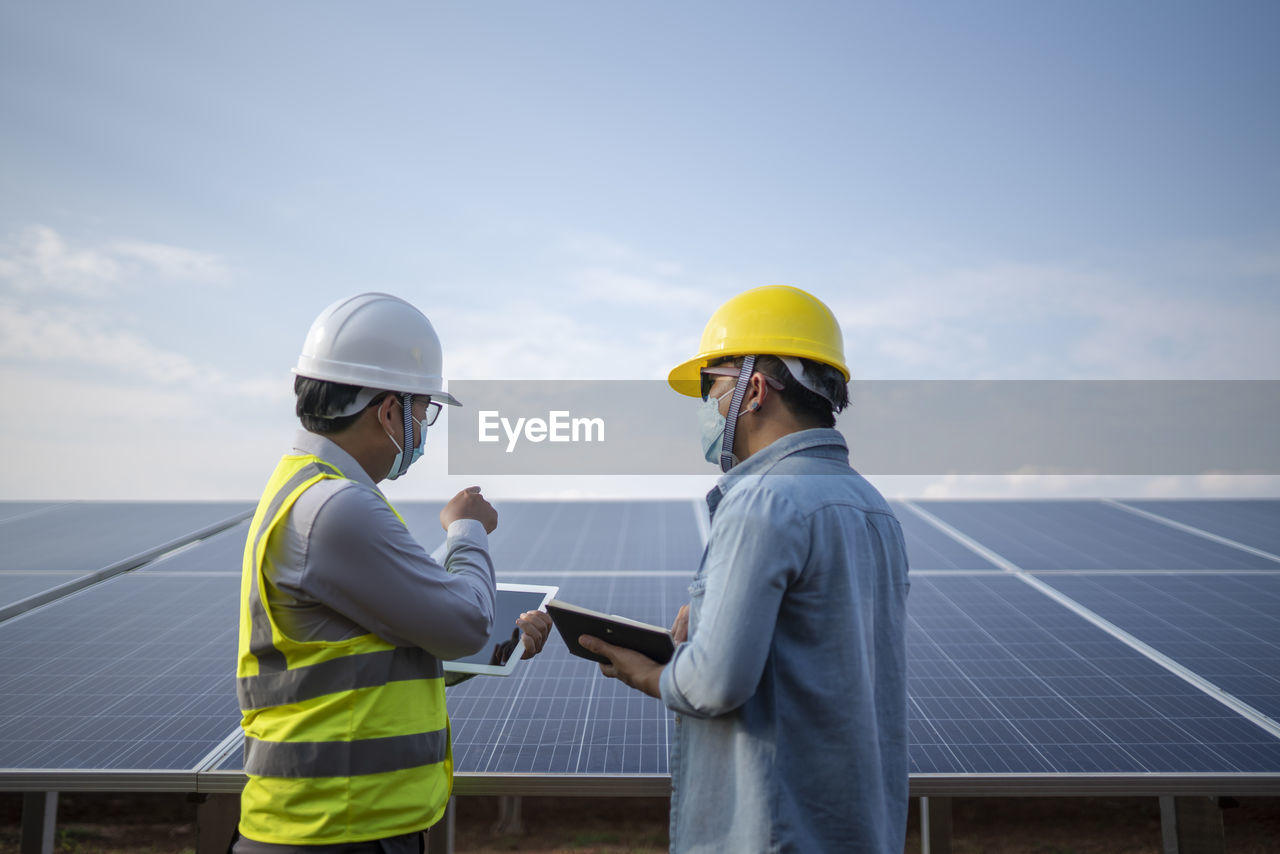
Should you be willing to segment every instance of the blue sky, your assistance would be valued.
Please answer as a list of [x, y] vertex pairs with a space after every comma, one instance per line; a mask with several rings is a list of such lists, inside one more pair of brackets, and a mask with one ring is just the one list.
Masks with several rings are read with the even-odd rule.
[[[1273, 3], [1032, 3], [664, 2], [310, 3], [6, 2], [0, 6], [0, 379], [4, 392], [2, 498], [254, 498], [293, 430], [289, 371], [311, 319], [334, 298], [369, 289], [406, 296], [431, 317], [444, 340], [447, 376], [462, 379], [654, 379], [690, 353], [711, 310], [734, 293], [761, 284], [797, 284], [827, 301], [842, 322], [854, 377], [869, 379], [1280, 379], [1280, 107], [1280, 7]], [[888, 479], [891, 494], [1280, 494], [1272, 478]], [[504, 479], [484, 485], [493, 495], [698, 495], [714, 478]], [[435, 497], [467, 485], [444, 475], [443, 431], [435, 432], [424, 467], [388, 490], [394, 497]]]

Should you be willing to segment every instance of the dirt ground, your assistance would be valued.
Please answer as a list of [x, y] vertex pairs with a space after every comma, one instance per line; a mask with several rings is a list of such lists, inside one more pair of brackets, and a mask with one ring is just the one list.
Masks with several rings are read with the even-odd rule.
[[[1156, 799], [1108, 798], [972, 798], [953, 801], [953, 852], [966, 854], [1161, 854], [1160, 817]], [[666, 799], [524, 798], [521, 804], [523, 833], [499, 833], [493, 828], [498, 817], [497, 798], [470, 797], [457, 800], [456, 849], [461, 854], [490, 854], [513, 851], [542, 854], [655, 854], [667, 850], [667, 803]], [[160, 794], [107, 795], [66, 793], [60, 796], [57, 852], [88, 854], [194, 854], [196, 841], [195, 804], [184, 795]], [[1280, 850], [1280, 798], [1228, 801], [1222, 815], [1228, 854], [1277, 854]], [[0, 854], [19, 852], [22, 795], [0, 792]], [[919, 852], [919, 823], [913, 802], [906, 851]]]

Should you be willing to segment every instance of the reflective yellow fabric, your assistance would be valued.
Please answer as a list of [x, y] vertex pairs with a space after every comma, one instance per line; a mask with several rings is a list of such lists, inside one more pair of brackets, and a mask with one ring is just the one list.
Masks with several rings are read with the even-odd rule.
[[[387, 653], [396, 648], [373, 634], [332, 642], [299, 642], [281, 633], [263, 593], [268, 586], [267, 543], [302, 493], [321, 479], [345, 477], [336, 468], [314, 456], [285, 456], [271, 476], [249, 529], [243, 561], [237, 678], [240, 682], [274, 680], [271, 705], [250, 704], [241, 692], [242, 728], [256, 755], [272, 757], [270, 764], [251, 759], [246, 748], [248, 782], [242, 794], [240, 832], [251, 839], [282, 844], [327, 844], [375, 839], [416, 831], [434, 824], [442, 815], [451, 792], [452, 764], [443, 681], [438, 661], [425, 654], [411, 663], [412, 674], [386, 670]], [[359, 687], [336, 688], [319, 696], [289, 697], [294, 687], [324, 685], [325, 679], [296, 679], [333, 671], [334, 660], [350, 657], [355, 665], [343, 661], [343, 680], [359, 675]], [[393, 749], [408, 740], [426, 751], [444, 750], [421, 765], [412, 753]], [[270, 768], [273, 774], [254, 773], [254, 764]], [[369, 773], [358, 772], [371, 767], [388, 769]], [[336, 765], [349, 770], [335, 774]]]

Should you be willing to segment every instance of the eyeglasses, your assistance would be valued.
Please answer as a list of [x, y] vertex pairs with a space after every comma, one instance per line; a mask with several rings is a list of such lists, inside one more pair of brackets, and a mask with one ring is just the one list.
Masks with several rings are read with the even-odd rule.
[[[704, 368], [700, 372], [700, 389], [702, 401], [708, 400], [711, 389], [720, 377], [731, 377], [736, 378], [741, 368], [731, 363], [725, 363]], [[757, 371], [765, 380], [768, 385], [778, 391], [784, 390], [785, 386], [778, 380], [762, 372]]]
[[[442, 408], [442, 404], [432, 400], [429, 396], [423, 395], [413, 395], [413, 403], [416, 409], [416, 404], [421, 401], [425, 401], [425, 412], [424, 416], [421, 420], [428, 426], [433, 425], [438, 417]], [[392, 394], [392, 399], [403, 402], [403, 396]]]
[[428, 426], [433, 425], [438, 417], [442, 407], [442, 403], [434, 401], [427, 397], [426, 400], [426, 410], [424, 418], [421, 420]]

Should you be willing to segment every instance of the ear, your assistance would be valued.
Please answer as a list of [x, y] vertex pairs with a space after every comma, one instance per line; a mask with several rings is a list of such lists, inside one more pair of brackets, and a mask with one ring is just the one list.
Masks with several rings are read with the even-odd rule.
[[388, 424], [395, 425], [396, 419], [391, 416], [391, 409], [393, 404], [398, 402], [399, 398], [394, 395], [388, 395], [376, 406], [376, 417], [379, 424], [385, 428]]
[[754, 412], [759, 409], [767, 391], [767, 382], [761, 373], [755, 372], [750, 379], [748, 388], [749, 392], [754, 398], [745, 409], [745, 412]]

